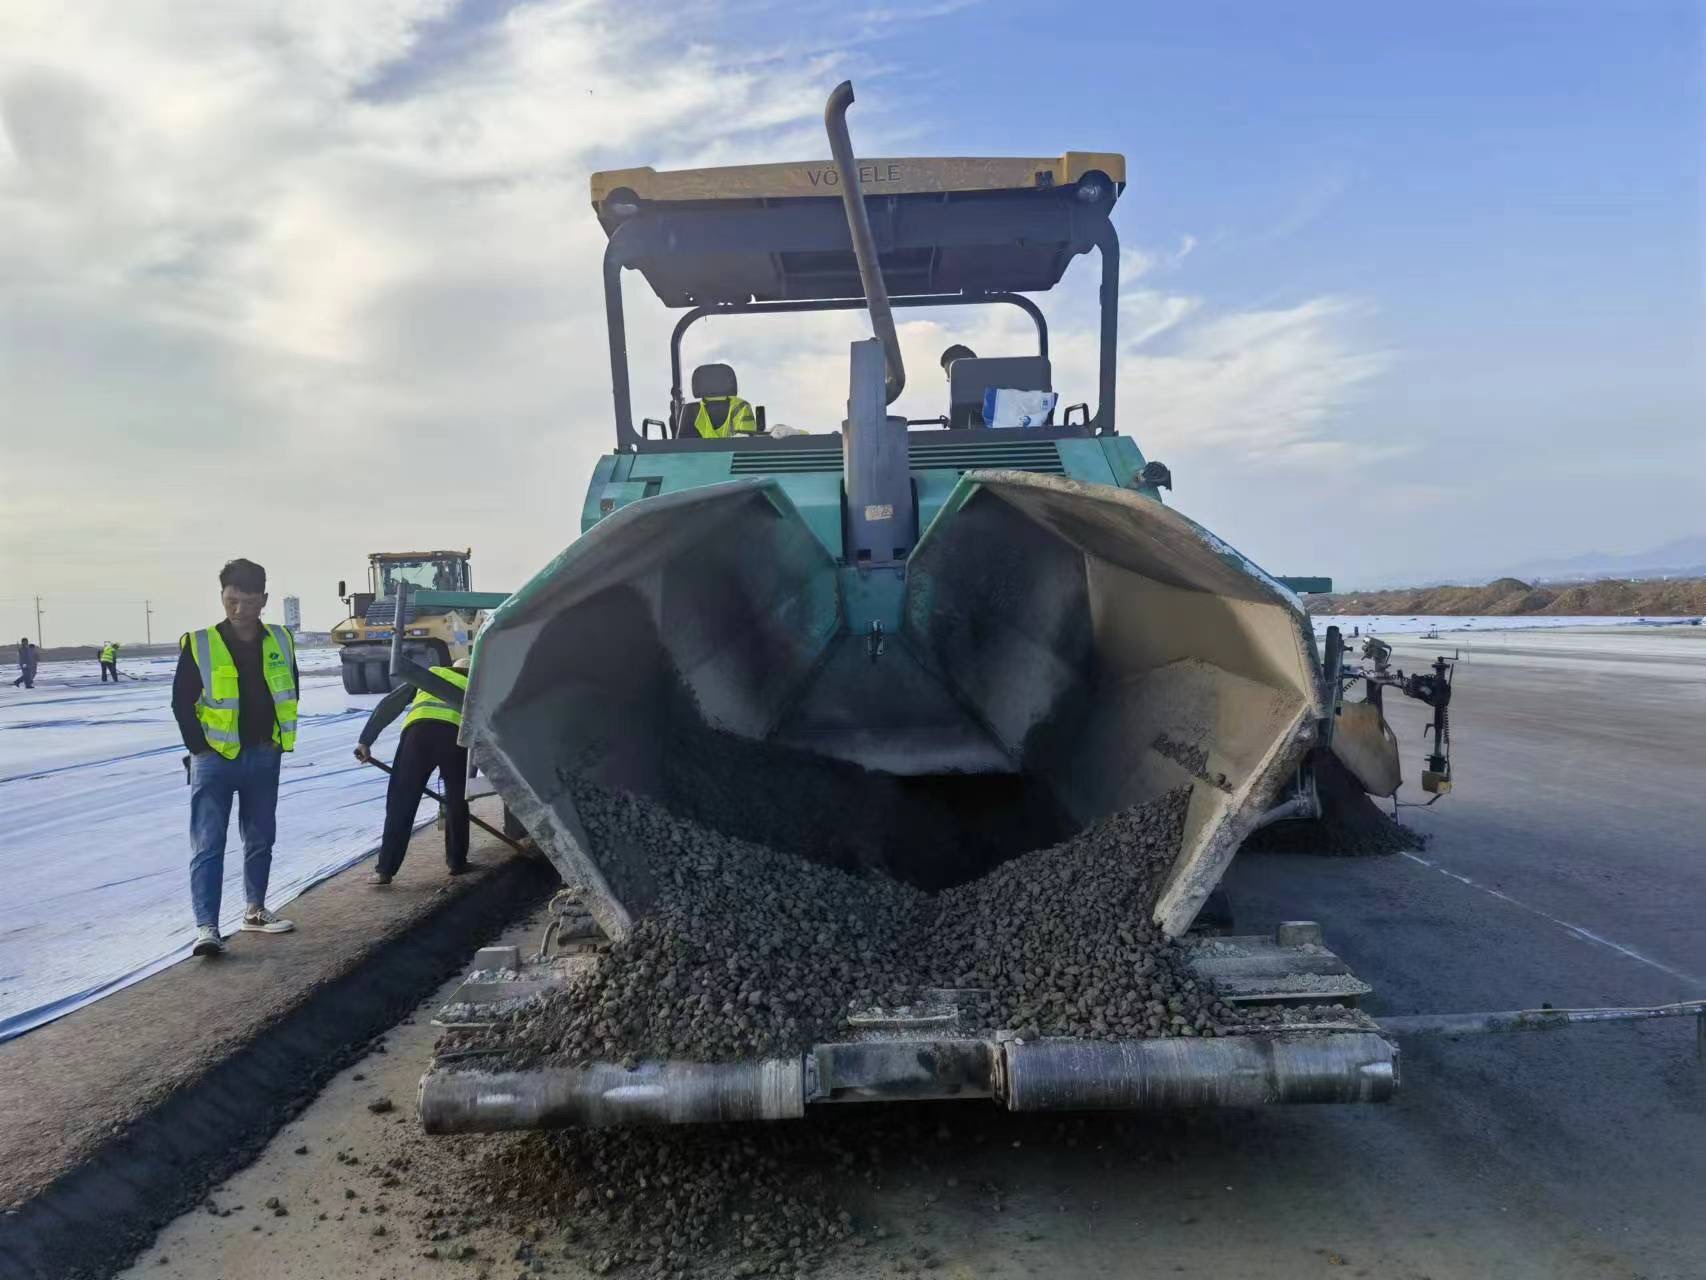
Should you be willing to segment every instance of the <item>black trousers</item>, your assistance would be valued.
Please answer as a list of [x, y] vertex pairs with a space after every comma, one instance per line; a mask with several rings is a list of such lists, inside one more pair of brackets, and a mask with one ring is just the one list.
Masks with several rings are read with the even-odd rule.
[[107, 682], [109, 672], [111, 673], [112, 681], [115, 683], [119, 682], [119, 677], [116, 665], [116, 660], [110, 662], [103, 660], [100, 662], [101, 670], [101, 681], [103, 684]]
[[456, 743], [457, 727], [445, 721], [426, 720], [407, 727], [401, 736], [388, 787], [384, 830], [376, 870], [394, 876], [404, 860], [423, 788], [435, 770], [439, 773], [442, 792], [447, 803], [445, 852], [447, 866], [457, 868], [466, 865], [469, 845], [469, 809], [465, 800], [467, 751]]

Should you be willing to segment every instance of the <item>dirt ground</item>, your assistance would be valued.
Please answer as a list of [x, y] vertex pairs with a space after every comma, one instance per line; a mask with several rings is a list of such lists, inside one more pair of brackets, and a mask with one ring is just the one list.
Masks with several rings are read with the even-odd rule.
[[[1405, 1044], [1403, 1089], [1389, 1106], [1276, 1108], [1159, 1116], [1014, 1117], [984, 1102], [919, 1106], [870, 1126], [879, 1147], [868, 1164], [829, 1173], [855, 1234], [803, 1274], [819, 1277], [1167, 1276], [1384, 1278], [1577, 1277], [1664, 1280], [1698, 1277], [1706, 1243], [1699, 1188], [1706, 1180], [1706, 1066], [1696, 1059], [1690, 1020], [1566, 1032]], [[1450, 802], [1405, 816], [1432, 838], [1424, 853], [1358, 860], [1244, 853], [1226, 881], [1241, 932], [1262, 932], [1279, 919], [1320, 918], [1329, 941], [1375, 989], [1374, 1014], [1677, 1000], [1706, 994], [1706, 933], [1698, 925], [1706, 868], [1697, 856], [1706, 803], [1696, 772], [1706, 753], [1706, 646], [1697, 658], [1648, 664], [1633, 650], [1617, 662], [1568, 654], [1464, 666], [1455, 707], [1458, 787]], [[574, 1217], [500, 1199], [440, 1217], [424, 1190], [538, 1147], [532, 1135], [426, 1139], [413, 1114], [414, 1089], [434, 1039], [425, 1005], [362, 1061], [342, 1071], [254, 1163], [165, 1230], [127, 1275], [244, 1279], [584, 1276], [589, 1273], [570, 1235]], [[843, 1135], [862, 1121], [852, 1108], [796, 1123]], [[1400, 739], [1412, 744], [1420, 717], [1398, 710]], [[510, 929], [506, 940], [531, 943], [533, 925]]]

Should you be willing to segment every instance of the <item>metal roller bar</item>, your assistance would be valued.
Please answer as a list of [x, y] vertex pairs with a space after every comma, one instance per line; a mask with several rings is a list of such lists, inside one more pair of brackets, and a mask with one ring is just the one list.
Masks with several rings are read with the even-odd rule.
[[992, 1097], [998, 1053], [993, 1042], [975, 1038], [881, 1040], [818, 1045], [807, 1060], [811, 1103], [852, 1103], [931, 1099], [971, 1099]]
[[1010, 1110], [1160, 1109], [1290, 1103], [1360, 1103], [1388, 1101], [1398, 1085], [1397, 1050], [1379, 1035], [1361, 1032], [1286, 1036], [1255, 1035], [1207, 1038], [1167, 1038], [1122, 1042], [1051, 1040], [1004, 1044], [1003, 1095]]
[[647, 1063], [630, 1070], [617, 1063], [594, 1063], [584, 1067], [495, 1072], [476, 1069], [430, 1071], [421, 1081], [418, 1106], [424, 1130], [431, 1134], [475, 1133], [511, 1130], [722, 1122], [800, 1118], [804, 1114], [805, 1096], [802, 1061], [794, 1059], [723, 1064]]

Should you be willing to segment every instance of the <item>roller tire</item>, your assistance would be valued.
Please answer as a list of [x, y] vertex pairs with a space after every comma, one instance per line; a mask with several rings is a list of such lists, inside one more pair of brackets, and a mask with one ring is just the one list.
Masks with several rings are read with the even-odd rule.
[[344, 690], [350, 694], [365, 694], [367, 690], [365, 675], [365, 664], [345, 659], [340, 663]]

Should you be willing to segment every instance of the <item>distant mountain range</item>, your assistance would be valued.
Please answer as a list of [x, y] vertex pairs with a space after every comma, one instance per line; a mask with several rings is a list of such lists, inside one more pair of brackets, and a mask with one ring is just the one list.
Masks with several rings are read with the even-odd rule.
[[1584, 581], [1607, 578], [1706, 577], [1706, 535], [1697, 535], [1673, 540], [1651, 550], [1625, 555], [1596, 552], [1571, 557], [1540, 559], [1516, 566], [1499, 576], [1531, 582]]

